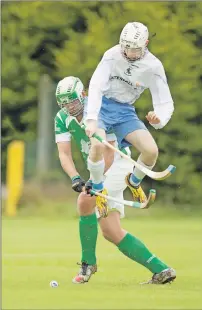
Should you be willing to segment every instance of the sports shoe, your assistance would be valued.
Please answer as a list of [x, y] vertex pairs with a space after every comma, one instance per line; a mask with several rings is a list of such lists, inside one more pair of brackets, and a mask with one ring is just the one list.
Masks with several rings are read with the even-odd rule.
[[[108, 212], [109, 210], [108, 208], [107, 199], [103, 197], [97, 196], [96, 197], [96, 206], [98, 211], [100, 215], [100, 217], [104, 217], [104, 218], [108, 216]], [[106, 189], [103, 189], [103, 190], [99, 192], [104, 195], [107, 195], [108, 193]]]
[[147, 197], [144, 192], [141, 186], [139, 184], [137, 187], [132, 185], [130, 182], [130, 178], [131, 174], [130, 172], [125, 178], [125, 181], [130, 190], [131, 190], [133, 197], [134, 200], [139, 202], [142, 203], [146, 202], [147, 201]]
[[174, 281], [174, 280], [176, 277], [176, 271], [172, 268], [168, 268], [159, 273], [154, 274], [150, 280], [146, 282], [140, 283], [143, 284], [165, 284]]
[[83, 262], [81, 264], [79, 263], [76, 264], [81, 265], [79, 272], [76, 277], [73, 278], [72, 281], [75, 284], [82, 284], [89, 281], [91, 277], [97, 270], [97, 265], [88, 265], [87, 263]]

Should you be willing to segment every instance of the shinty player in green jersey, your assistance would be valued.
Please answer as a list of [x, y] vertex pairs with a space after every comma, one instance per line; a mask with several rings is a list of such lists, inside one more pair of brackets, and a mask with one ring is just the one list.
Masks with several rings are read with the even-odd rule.
[[[56, 90], [56, 96], [57, 102], [61, 109], [57, 114], [55, 118], [55, 134], [61, 165], [63, 169], [72, 180], [72, 189], [79, 193], [77, 205], [80, 218], [79, 225], [80, 240], [82, 253], [81, 258], [81, 266], [79, 272], [73, 279], [73, 283], [79, 284], [88, 282], [93, 274], [97, 271], [96, 256], [96, 246], [98, 231], [98, 223], [106, 240], [112, 242], [124, 255], [145, 267], [153, 273], [152, 279], [144, 283], [159, 284], [164, 284], [173, 281], [176, 277], [176, 272], [157, 257], [137, 238], [125, 230], [121, 228], [120, 218], [124, 217], [124, 206], [109, 200], [107, 204], [105, 199], [89, 195], [88, 191], [91, 187], [89, 180], [86, 184], [79, 174], [72, 159], [71, 144], [71, 136], [75, 140], [82, 154], [85, 161], [87, 161], [90, 145], [90, 141], [81, 127], [85, 113], [85, 108], [87, 104], [87, 98], [84, 91], [84, 87], [79, 78], [71, 76], [65, 78], [58, 83]], [[133, 166], [130, 162], [116, 154], [107, 148], [105, 156], [105, 189], [104, 193], [108, 193], [116, 198], [123, 199], [123, 192], [127, 186], [125, 183], [125, 176], [128, 172], [133, 170]], [[112, 134], [108, 134], [108, 140], [112, 143], [116, 143], [116, 137]], [[85, 186], [87, 191], [83, 192]], [[127, 149], [126, 152], [131, 152]]]

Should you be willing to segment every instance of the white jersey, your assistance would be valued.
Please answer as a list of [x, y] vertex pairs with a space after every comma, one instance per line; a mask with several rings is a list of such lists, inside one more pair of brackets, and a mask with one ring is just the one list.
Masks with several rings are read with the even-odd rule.
[[102, 59], [98, 65], [91, 79], [88, 94], [88, 102], [87, 115], [86, 119], [92, 119], [97, 120], [100, 109], [101, 108], [102, 96], [112, 99], [118, 102], [131, 104], [135, 103], [145, 89], [149, 89], [151, 93], [153, 106], [155, 112], [160, 119], [160, 124], [151, 126], [157, 129], [165, 126], [171, 117], [174, 110], [173, 102], [167, 82], [167, 80], [163, 66], [160, 60], [147, 50], [143, 58], [134, 62], [129, 62], [122, 56], [120, 46], [119, 44], [106, 51]]

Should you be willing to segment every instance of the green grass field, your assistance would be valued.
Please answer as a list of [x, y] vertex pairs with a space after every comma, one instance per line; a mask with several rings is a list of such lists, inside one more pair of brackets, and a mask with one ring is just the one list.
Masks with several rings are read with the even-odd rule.
[[[76, 263], [80, 261], [80, 247], [77, 228], [78, 224], [76, 219], [67, 220], [59, 218], [55, 219], [35, 218], [29, 217], [10, 219], [3, 218], [2, 236], [3, 240], [2, 253], [2, 276], [3, 280], [2, 297], [2, 309], [9, 309], [202, 309], [201, 287], [202, 283], [202, 266], [201, 262], [202, 246], [202, 230], [201, 219], [196, 217], [178, 217], [174, 218], [137, 217], [137, 219], [127, 219], [122, 221], [123, 227], [144, 241], [153, 252], [177, 270], [177, 280], [170, 285], [158, 286], [142, 286], [138, 283], [150, 278], [151, 273], [139, 265], [131, 261], [120, 253], [115, 246], [106, 241], [100, 233], [97, 246], [98, 272], [92, 277], [90, 282], [84, 285], [73, 285], [71, 280], [78, 270]], [[60, 283], [58, 288], [50, 288], [49, 284], [50, 280], [56, 280]]]

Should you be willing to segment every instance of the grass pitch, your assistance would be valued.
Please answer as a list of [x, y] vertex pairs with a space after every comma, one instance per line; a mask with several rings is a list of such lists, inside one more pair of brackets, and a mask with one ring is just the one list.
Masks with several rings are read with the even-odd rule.
[[[80, 261], [80, 249], [78, 229], [78, 221], [74, 219], [61, 219], [27, 218], [3, 219], [2, 239], [3, 243], [2, 248], [2, 309], [202, 309], [201, 289], [202, 275], [201, 255], [202, 251], [202, 229], [201, 220], [197, 218], [178, 217], [174, 219], [165, 217], [161, 218], [152, 218], [148, 217], [122, 220], [123, 227], [141, 239], [153, 253], [160, 257], [177, 271], [177, 278], [174, 283], [162, 286], [142, 286], [138, 283], [150, 278], [151, 274], [148, 270], [125, 257], [116, 247], [108, 242], [99, 234], [97, 247], [98, 271], [91, 279], [89, 283], [82, 285], [73, 285], [71, 280], [78, 270], [76, 263]], [[59, 288], [51, 288], [48, 283], [52, 280], [58, 280]]]

